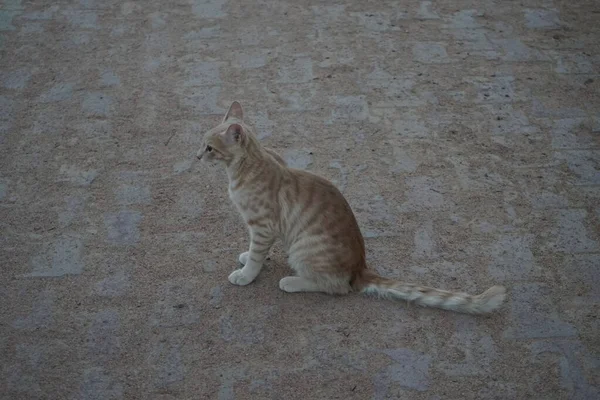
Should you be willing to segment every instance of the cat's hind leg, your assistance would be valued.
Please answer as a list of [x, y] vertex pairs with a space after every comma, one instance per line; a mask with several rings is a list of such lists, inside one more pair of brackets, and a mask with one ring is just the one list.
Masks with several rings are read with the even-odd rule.
[[308, 279], [302, 277], [296, 276], [288, 276], [281, 279], [279, 283], [280, 289], [284, 291], [289, 293], [300, 292], [324, 292], [316, 283]]
[[349, 284], [344, 281], [339, 281], [326, 277], [311, 279], [301, 276], [289, 276], [281, 279], [279, 283], [280, 289], [289, 293], [300, 292], [321, 292], [331, 294], [347, 294], [351, 289]]
[[348, 294], [352, 289], [350, 282], [350, 278], [343, 268], [338, 268], [332, 267], [333, 260], [322, 259], [307, 257], [300, 253], [291, 252], [288, 261], [292, 269], [296, 272], [297, 276], [290, 276], [280, 279], [279, 288], [287, 292], [321, 292], [331, 294]]

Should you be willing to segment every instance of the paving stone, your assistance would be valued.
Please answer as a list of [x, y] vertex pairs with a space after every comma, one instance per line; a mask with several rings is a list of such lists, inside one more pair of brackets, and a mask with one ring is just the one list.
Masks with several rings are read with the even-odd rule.
[[401, 119], [398, 119], [393, 122], [392, 132], [402, 138], [424, 138], [429, 136], [430, 134], [429, 130], [421, 118], [411, 113], [404, 113]]
[[405, 212], [418, 211], [427, 209], [432, 210], [438, 210], [445, 209], [451, 206], [451, 204], [446, 202], [443, 196], [443, 191], [441, 181], [438, 179], [423, 176], [421, 177], [412, 177], [406, 179], [406, 184], [408, 188], [406, 194], [406, 200], [399, 208], [399, 212]]
[[185, 216], [187, 218], [198, 218], [203, 214], [204, 210], [204, 205], [203, 196], [198, 192], [194, 190], [181, 190], [178, 194], [175, 203], [175, 208], [178, 214]]
[[511, 326], [504, 331], [504, 337], [510, 339], [534, 339], [577, 336], [577, 330], [572, 324], [565, 322], [560, 319], [556, 310], [549, 297], [549, 291], [547, 286], [535, 283], [528, 283], [513, 285], [510, 291], [510, 312]]
[[215, 260], [207, 260], [203, 263], [203, 267], [202, 267], [204, 272], [211, 273], [216, 271], [217, 267]]
[[390, 391], [390, 387], [396, 384], [401, 387], [418, 391], [425, 391], [429, 388], [430, 382], [429, 371], [431, 360], [431, 356], [405, 348], [390, 350], [383, 351], [393, 360], [392, 364], [375, 374], [373, 378], [373, 382], [375, 389], [374, 399], [385, 399]]
[[367, 198], [354, 209], [355, 214], [365, 237], [373, 237], [386, 236], [396, 230], [395, 218], [386, 199], [380, 195], [375, 195]]
[[182, 355], [181, 346], [172, 339], [166, 338], [162, 338], [158, 343], [154, 343], [149, 352], [149, 358], [154, 370], [154, 386], [158, 388], [167, 388], [175, 384], [184, 380], [185, 376], [185, 368]]
[[94, 10], [77, 10], [72, 7], [68, 7], [60, 12], [64, 15], [73, 28], [78, 29], [98, 29], [98, 16]]
[[4, 199], [7, 195], [9, 192], [9, 188], [8, 183], [1, 181], [0, 182], [0, 201]]
[[219, 375], [221, 383], [219, 389], [217, 396], [217, 400], [233, 400], [236, 398], [235, 393], [235, 384], [238, 380], [246, 378], [245, 368], [235, 367], [227, 367], [219, 370]]
[[332, 124], [336, 122], [347, 122], [348, 120], [353, 121], [366, 119], [368, 115], [368, 106], [364, 96], [348, 96], [342, 97], [338, 96], [334, 98], [335, 103], [335, 107], [332, 111], [331, 118], [325, 123]]
[[29, 20], [50, 20], [54, 17], [56, 12], [59, 10], [59, 6], [54, 5], [39, 11], [28, 11], [22, 14], [22, 18]]
[[572, 209], [574, 210], [559, 210], [556, 225], [556, 231], [554, 251], [573, 253], [598, 251], [599, 247], [598, 242], [590, 237], [584, 223], [588, 217], [586, 210]]
[[99, 174], [97, 170], [93, 169], [85, 170], [87, 169], [81, 169], [74, 165], [65, 165], [60, 166], [59, 177], [58, 181], [67, 182], [80, 186], [90, 186]]
[[550, 192], [543, 192], [532, 197], [531, 202], [532, 207], [538, 209], [561, 208], [568, 208], [569, 204], [568, 200], [564, 196], [560, 195]]
[[223, 294], [221, 286], [216, 286], [210, 289], [210, 298], [209, 302], [212, 306], [218, 307], [223, 299]]
[[219, 24], [215, 24], [214, 26], [203, 27], [200, 29], [195, 31], [191, 31], [183, 37], [186, 41], [194, 41], [220, 37], [222, 34], [221, 28]]
[[157, 12], [150, 14], [152, 29], [157, 30], [158, 30], [165, 27], [167, 23], [164, 18], [169, 18], [164, 14]]
[[540, 118], [563, 118], [567, 119], [574, 118], [585, 118], [587, 114], [585, 111], [580, 108], [561, 108], [555, 109], [547, 107], [544, 102], [536, 98], [532, 99], [532, 116]]
[[94, 285], [94, 290], [98, 295], [106, 297], [116, 297], [124, 295], [130, 289], [132, 285], [130, 277], [126, 272], [122, 271], [118, 271], [118, 272], [99, 281]]
[[[573, 291], [576, 296], [581, 297], [584, 303], [589, 304], [596, 304], [600, 303], [600, 287], [597, 283], [600, 278], [600, 254], [575, 254], [567, 256], [562, 266], [559, 270], [559, 274], [567, 289]], [[579, 288], [577, 291], [575, 288]]]
[[312, 81], [313, 77], [313, 61], [309, 58], [298, 58], [294, 60], [282, 63], [279, 69], [279, 77], [276, 82], [283, 84], [298, 83], [304, 83]]
[[426, 221], [426, 223], [420, 227], [415, 231], [414, 238], [414, 243], [415, 245], [412, 256], [414, 258], [434, 258], [438, 257], [436, 248], [437, 248], [433, 235], [433, 221]]
[[112, 107], [113, 101], [110, 97], [103, 93], [90, 93], [85, 95], [84, 99], [82, 103], [82, 108], [83, 112], [90, 116], [96, 116], [105, 117], [109, 115]]
[[437, 368], [447, 375], [452, 376], [465, 376], [482, 375], [487, 376], [491, 371], [493, 363], [498, 357], [498, 353], [496, 343], [489, 334], [481, 333], [477, 321], [471, 318], [460, 316], [455, 323], [456, 327], [455, 332], [445, 344], [442, 352], [446, 351], [450, 354], [456, 353], [464, 355], [459, 362], [445, 361], [438, 363]]
[[147, 204], [151, 203], [152, 197], [149, 188], [145, 186], [133, 185], [126, 185], [121, 185], [116, 189], [116, 193], [117, 203], [120, 205]]
[[4, 378], [5, 384], [4, 390], [8, 393], [15, 392], [22, 396], [27, 396], [27, 398], [43, 398], [44, 394], [40, 386], [39, 382], [34, 375], [24, 372], [17, 366], [6, 370]]
[[511, 62], [544, 61], [549, 60], [549, 58], [540, 51], [532, 48], [524, 44], [521, 40], [512, 38], [510, 39], [493, 39], [492, 43], [501, 48], [504, 52], [502, 59]]
[[[534, 357], [538, 357], [542, 354], [547, 353], [555, 354], [559, 355], [560, 386], [568, 392], [569, 398], [578, 399], [591, 399], [600, 397], [600, 388], [590, 383], [586, 377], [585, 370], [585, 366], [596, 371], [600, 368], [600, 359], [596, 357], [578, 341], [554, 340], [556, 341], [541, 341], [532, 343], [529, 347]], [[595, 373], [590, 370], [589, 373]]]
[[492, 260], [488, 267], [489, 274], [496, 280], [520, 281], [529, 279], [536, 268], [535, 261], [531, 248], [535, 238], [533, 235], [516, 236], [514, 235], [506, 235], [501, 237], [493, 244], [489, 250]]
[[457, 40], [458, 44], [463, 52], [459, 53], [463, 58], [468, 59], [475, 56], [484, 58], [490, 60], [499, 59], [501, 55], [499, 51], [499, 47], [504, 48], [506, 61], [512, 56], [511, 51], [516, 51], [515, 46], [511, 47], [512, 43], [501, 43], [493, 42], [488, 38], [487, 31], [483, 29], [450, 29], [449, 32]]
[[226, 342], [237, 342], [246, 345], [256, 345], [264, 342], [265, 338], [265, 321], [273, 315], [276, 311], [275, 306], [265, 306], [254, 310], [245, 318], [241, 318], [232, 314], [225, 314], [220, 317], [219, 324], [220, 338]]
[[593, 133], [600, 133], [600, 114], [596, 114], [598, 115], [593, 116], [592, 121], [592, 127], [591, 129]]
[[204, 86], [200, 88], [185, 86], [179, 90], [182, 103], [194, 110], [195, 115], [209, 115], [224, 114], [227, 110], [220, 106], [218, 102], [222, 90], [221, 86]]
[[432, 19], [439, 19], [440, 17], [436, 12], [431, 10], [432, 6], [432, 1], [421, 1], [419, 6], [419, 10], [416, 16], [420, 19], [425, 19], [423, 20]]
[[355, 59], [355, 54], [353, 48], [350, 46], [344, 45], [346, 46], [341, 46], [327, 53], [329, 56], [325, 58], [325, 60], [317, 64], [319, 67], [328, 68], [337, 66], [342, 65], [351, 65]]
[[471, 29], [480, 28], [481, 24], [477, 21], [476, 17], [481, 17], [482, 15], [479, 11], [472, 9], [465, 9], [455, 12], [450, 18], [450, 22], [448, 25], [449, 28], [458, 29]]
[[235, 55], [234, 66], [244, 69], [254, 69], [264, 67], [267, 63], [267, 50], [254, 49], [241, 53]]
[[90, 141], [97, 145], [105, 144], [111, 138], [113, 129], [110, 121], [102, 120], [94, 120], [90, 121], [88, 120], [76, 124], [77, 131], [81, 133], [83, 137], [90, 140]]
[[119, 77], [111, 70], [105, 70], [101, 75], [101, 81], [104, 85], [109, 86], [119, 86], [121, 82]]
[[560, 28], [560, 22], [557, 10], [535, 9], [525, 9], [524, 12], [526, 23], [526, 28], [537, 29], [556, 29]]
[[187, 64], [185, 68], [185, 80], [183, 83], [184, 86], [189, 87], [215, 86], [222, 83], [220, 76], [220, 69], [223, 65], [223, 63], [217, 62], [200, 62], [194, 61]]
[[524, 112], [514, 108], [511, 104], [495, 104], [491, 105], [485, 105], [484, 107], [488, 113], [492, 116], [490, 123], [493, 135], [516, 134], [524, 135], [537, 133], [541, 130], [537, 126], [532, 125]]
[[596, 185], [600, 184], [600, 168], [596, 160], [600, 159], [600, 150], [569, 150], [569, 151], [554, 152], [554, 159], [559, 162], [564, 162], [573, 175], [573, 183], [577, 185]]
[[283, 153], [283, 157], [289, 167], [293, 168], [302, 169], [306, 169], [312, 164], [313, 160], [312, 151], [303, 149], [301, 150], [288, 150]]
[[117, 245], [134, 245], [140, 240], [139, 224], [142, 219], [142, 214], [137, 211], [124, 210], [116, 213], [107, 213], [104, 217], [104, 224], [107, 231], [107, 240], [111, 243]]
[[491, 79], [486, 78], [473, 80], [471, 81], [476, 87], [477, 93], [476, 102], [481, 103], [509, 103], [517, 100], [517, 96], [514, 87], [514, 76], [497, 76]]
[[220, 335], [222, 339], [228, 342], [234, 340], [236, 333], [234, 329], [231, 315], [227, 315], [220, 318]]
[[56, 240], [50, 244], [44, 245], [42, 251], [37, 255], [32, 257], [30, 262], [32, 267], [32, 272], [23, 276], [27, 277], [60, 277], [66, 275], [78, 275], [82, 273], [84, 269], [83, 254], [84, 256], [84, 245], [82, 239], [76, 237], [66, 236]]
[[591, 58], [581, 53], [550, 52], [550, 55], [556, 60], [555, 72], [562, 74], [593, 74], [598, 72], [598, 70], [595, 66], [595, 60], [589, 59]]
[[25, 88], [28, 82], [31, 78], [31, 72], [26, 69], [19, 69], [8, 72], [3, 72], [0, 76], [0, 81], [3, 87], [8, 89], [21, 90]]
[[429, 64], [433, 64], [446, 63], [450, 62], [449, 58], [447, 53], [445, 44], [441, 43], [417, 43], [413, 46], [412, 51], [413, 55], [416, 60], [422, 63]]
[[581, 118], [571, 118], [567, 119], [554, 120], [551, 132], [552, 140], [552, 147], [556, 149], [567, 149], [593, 147], [595, 146], [595, 139], [583, 126], [585, 119]]
[[393, 166], [390, 171], [394, 173], [400, 174], [405, 173], [415, 172], [419, 164], [417, 158], [412, 156], [411, 154], [401, 147], [394, 145], [392, 150], [393, 152]]
[[313, 101], [316, 91], [312, 86], [296, 86], [292, 87], [282, 87], [278, 94], [283, 104], [282, 111], [304, 112], [305, 111], [316, 110], [316, 106]]
[[239, 31], [237, 36], [241, 38], [241, 42], [243, 46], [259, 46], [263, 40], [265, 34], [264, 30], [260, 29], [255, 26], [243, 26]]
[[15, 351], [18, 359], [25, 365], [33, 370], [36, 370], [43, 366], [44, 357], [48, 355], [49, 350], [47, 349], [47, 345], [43, 344], [36, 344], [22, 343], [15, 346]]
[[110, 376], [102, 367], [94, 367], [92, 368], [86, 368], [83, 372], [83, 382], [81, 386], [81, 398], [87, 400], [111, 400], [122, 399], [124, 392], [123, 385]]
[[173, 172], [177, 174], [180, 174], [187, 171], [192, 167], [193, 161], [191, 160], [182, 160], [184, 161], [177, 162], [173, 167]]
[[221, 18], [227, 16], [227, 14], [223, 8], [227, 5], [227, 0], [192, 0], [192, 12], [198, 17], [204, 19]]
[[29, 315], [15, 319], [12, 324], [13, 328], [21, 330], [30, 330], [45, 329], [50, 327], [54, 320], [53, 310], [56, 295], [52, 291], [46, 290], [35, 295], [32, 307]]
[[11, 121], [13, 117], [14, 107], [15, 107], [15, 103], [11, 97], [7, 96], [0, 96], [0, 120], [7, 122]]
[[175, 327], [195, 325], [201, 322], [202, 313], [201, 306], [195, 299], [197, 298], [198, 286], [194, 281], [190, 281], [186, 282], [178, 279], [165, 283], [160, 289], [161, 298], [155, 306], [154, 315], [151, 320], [152, 325], [164, 327]]
[[479, 399], [485, 400], [489, 399], [510, 398], [514, 398], [518, 397], [518, 392], [516, 383], [504, 381], [502, 382], [492, 381], [490, 382], [486, 382], [485, 387], [479, 390], [477, 395]]
[[248, 114], [248, 118], [252, 123], [254, 127], [254, 131], [258, 139], [261, 140], [271, 136], [276, 128], [275, 124], [269, 117], [267, 112], [261, 111], [256, 111]]
[[437, 98], [432, 92], [426, 91], [416, 91], [417, 82], [413, 77], [407, 76], [399, 77], [395, 79], [384, 71], [375, 69], [366, 78], [365, 85], [374, 89], [381, 89], [387, 96], [380, 101], [373, 102], [373, 107], [379, 107], [383, 108], [394, 107], [413, 107], [422, 106], [431, 103], [437, 103]]
[[398, 29], [392, 21], [399, 18], [404, 18], [404, 14], [398, 11], [394, 12], [388, 12], [370, 11], [368, 12], [354, 12], [350, 13], [351, 16], [356, 17], [359, 25], [370, 31], [379, 32], [393, 31]]
[[87, 335], [87, 347], [89, 357], [100, 362], [105, 362], [117, 358], [121, 353], [121, 343], [119, 335], [120, 323], [119, 314], [114, 310], [105, 310], [95, 313], [91, 318], [91, 323]]
[[338, 21], [346, 17], [346, 4], [326, 5], [315, 5], [310, 7], [316, 20], [315, 25], [318, 27], [326, 28], [329, 23]]
[[0, 10], [0, 31], [13, 31], [17, 29], [12, 23], [14, 18], [19, 16], [23, 11], [16, 9], [10, 9], [6, 9]]

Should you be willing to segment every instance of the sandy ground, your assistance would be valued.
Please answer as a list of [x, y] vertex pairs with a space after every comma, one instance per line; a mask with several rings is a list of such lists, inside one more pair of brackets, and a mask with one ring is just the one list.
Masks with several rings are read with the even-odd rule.
[[[591, 399], [599, 397], [600, 219], [600, 7], [597, 1], [488, 0], [392, 1], [235, 1], [231, 0], [53, 1], [3, 0], [0, 7], [0, 353], [1, 399]], [[365, 237], [370, 266], [385, 275], [444, 288], [479, 293], [493, 284], [504, 284], [510, 292], [506, 306], [490, 317], [472, 317], [353, 295], [285, 294], [278, 289], [278, 280], [289, 273], [281, 247], [277, 247], [256, 283], [235, 288], [226, 279], [249, 244], [246, 230], [227, 197], [225, 171], [197, 163], [194, 157], [204, 132], [218, 122], [231, 100], [240, 100], [263, 142], [279, 151], [292, 165], [329, 177], [350, 201]]]

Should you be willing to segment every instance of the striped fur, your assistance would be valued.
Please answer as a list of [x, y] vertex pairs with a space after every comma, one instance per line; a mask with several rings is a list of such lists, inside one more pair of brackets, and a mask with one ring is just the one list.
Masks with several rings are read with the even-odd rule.
[[252, 282], [259, 273], [271, 247], [276, 239], [281, 239], [288, 253], [290, 266], [295, 270], [296, 275], [283, 278], [278, 285], [286, 292], [324, 292], [332, 294], [344, 294], [354, 291], [390, 298], [412, 301], [420, 305], [466, 313], [481, 314], [488, 313], [500, 307], [505, 297], [505, 289], [497, 285], [476, 296], [425, 287], [383, 278], [366, 268], [364, 241], [351, 208], [341, 193], [327, 180], [311, 173], [287, 167], [285, 162], [275, 151], [262, 147], [249, 127], [244, 123], [242, 107], [238, 102], [233, 102], [220, 125], [205, 134], [203, 146], [198, 153], [198, 158], [208, 161], [217, 161], [225, 164], [229, 180], [229, 195], [248, 226], [250, 233], [250, 249], [238, 257], [244, 267], [234, 271], [229, 277], [230, 282], [237, 285], [246, 285]]

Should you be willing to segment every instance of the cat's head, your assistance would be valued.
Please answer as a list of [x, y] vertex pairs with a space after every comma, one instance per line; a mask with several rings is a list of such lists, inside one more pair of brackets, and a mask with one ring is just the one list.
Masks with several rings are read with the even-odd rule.
[[221, 123], [216, 127], [208, 131], [204, 136], [202, 146], [197, 153], [197, 158], [209, 162], [222, 161], [228, 164], [240, 156], [243, 155], [248, 144], [251, 139], [249, 129], [243, 122], [243, 109], [239, 102], [234, 101], [230, 106]]

